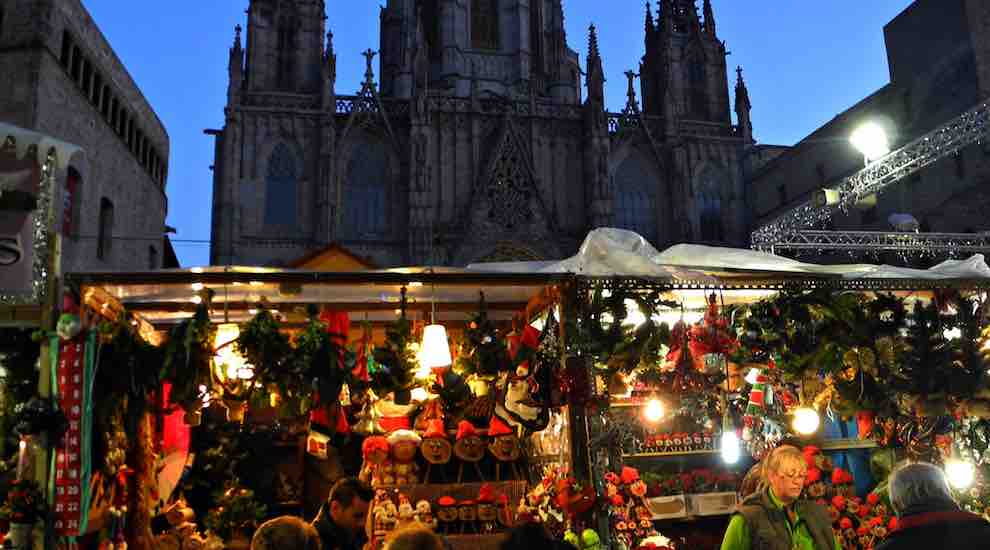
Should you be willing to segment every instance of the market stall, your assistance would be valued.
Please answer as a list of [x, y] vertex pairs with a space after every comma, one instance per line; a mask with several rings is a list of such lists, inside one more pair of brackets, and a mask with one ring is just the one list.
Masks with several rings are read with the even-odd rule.
[[[91, 539], [125, 541], [133, 548], [242, 545], [261, 519], [287, 513], [311, 518], [335, 478], [357, 475], [377, 489], [366, 531], [374, 546], [398, 526], [415, 521], [435, 527], [458, 548], [494, 548], [507, 529], [532, 519], [582, 550], [649, 547], [716, 548], [739, 497], [748, 494], [750, 468], [773, 446], [788, 441], [803, 447], [810, 474], [805, 493], [830, 507], [845, 548], [868, 548], [894, 527], [882, 482], [892, 463], [905, 457], [935, 461], [973, 478], [954, 476], [971, 508], [986, 511], [988, 489], [984, 458], [990, 432], [987, 379], [990, 332], [985, 308], [990, 271], [979, 257], [922, 271], [876, 266], [813, 266], [754, 252], [678, 246], [660, 254], [634, 233], [599, 229], [589, 236], [579, 254], [562, 262], [478, 265], [463, 269], [405, 269], [344, 273], [246, 268], [209, 268], [141, 273], [90, 273], [68, 277], [79, 298], [82, 331], [53, 336], [53, 365], [79, 368], [92, 392], [89, 450], [81, 450], [92, 476], [74, 501]], [[76, 460], [60, 439], [53, 464]], [[64, 371], [52, 371], [57, 386]]]

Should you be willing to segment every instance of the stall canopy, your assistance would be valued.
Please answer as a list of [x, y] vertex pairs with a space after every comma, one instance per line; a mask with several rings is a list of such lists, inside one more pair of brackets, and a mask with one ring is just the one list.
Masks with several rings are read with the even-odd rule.
[[533, 310], [535, 302], [547, 303], [554, 287], [574, 280], [629, 279], [667, 289], [687, 308], [704, 308], [706, 294], [712, 289], [727, 289], [726, 303], [758, 299], [785, 288], [829, 288], [837, 290], [921, 290], [947, 287], [990, 288], [990, 269], [980, 254], [965, 260], [949, 260], [927, 270], [863, 264], [839, 265], [814, 265], [755, 251], [694, 245], [677, 245], [660, 253], [637, 233], [604, 227], [590, 232], [577, 254], [562, 261], [472, 264], [466, 268], [436, 268], [410, 267], [347, 273], [251, 267], [221, 266], [136, 273], [87, 273], [70, 275], [69, 280], [79, 284], [89, 303], [119, 305], [158, 325], [180, 322], [194, 311], [204, 288], [212, 291], [213, 314], [217, 320], [246, 321], [262, 306], [277, 310], [290, 321], [303, 321], [308, 303], [352, 313], [352, 318], [381, 321], [394, 320], [404, 288], [412, 318], [427, 318], [436, 309], [437, 320], [464, 320], [477, 311], [481, 291], [493, 318], [508, 319], [522, 311]]

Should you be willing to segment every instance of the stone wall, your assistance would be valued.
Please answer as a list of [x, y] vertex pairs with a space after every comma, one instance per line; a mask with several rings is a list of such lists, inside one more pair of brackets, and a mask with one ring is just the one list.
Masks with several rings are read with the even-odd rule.
[[[9, 2], [0, 43], [0, 70], [11, 76], [13, 94], [0, 94], [0, 120], [36, 130], [82, 147], [86, 154], [77, 158], [73, 167], [81, 176], [82, 181], [73, 206], [76, 221], [73, 234], [63, 242], [62, 271], [147, 270], [155, 257], [159, 263], [164, 257], [163, 229], [167, 208], [165, 192], [169, 143], [164, 127], [92, 19], [78, 0], [40, 1], [15, 0]], [[128, 112], [135, 132], [130, 146], [110, 123], [101, 108], [104, 92]], [[63, 68], [62, 43], [67, 35], [76, 46], [81, 59], [89, 60], [89, 89], [85, 90], [72, 75], [72, 65]], [[100, 208], [103, 197], [113, 204], [112, 244], [101, 259], [97, 254]]]

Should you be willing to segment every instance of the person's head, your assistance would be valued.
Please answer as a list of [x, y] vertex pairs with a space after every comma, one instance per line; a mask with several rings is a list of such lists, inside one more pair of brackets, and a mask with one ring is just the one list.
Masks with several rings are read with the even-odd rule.
[[321, 541], [318, 533], [314, 527], [299, 517], [291, 516], [282, 516], [263, 523], [256, 531], [251, 542], [251, 550], [321, 550]]
[[899, 516], [910, 510], [920, 507], [943, 506], [954, 506], [954, 501], [944, 473], [940, 468], [928, 463], [907, 463], [896, 468], [889, 478], [889, 492], [891, 504], [895, 512]]
[[370, 503], [373, 497], [373, 491], [368, 485], [355, 478], [344, 478], [337, 481], [331, 489], [328, 501], [330, 514], [333, 521], [337, 526], [350, 532], [355, 535], [364, 529]]
[[543, 525], [544, 524], [528, 521], [520, 524], [511, 529], [501, 543], [499, 547], [500, 550], [524, 550], [532, 548], [548, 548], [553, 538]]
[[418, 526], [401, 529], [396, 531], [388, 537], [384, 550], [444, 550], [444, 543], [440, 537], [427, 528]]
[[807, 472], [807, 465], [801, 452], [796, 446], [784, 445], [772, 450], [765, 459], [762, 469], [765, 483], [769, 486], [775, 496], [786, 505], [798, 499], [802, 491]]

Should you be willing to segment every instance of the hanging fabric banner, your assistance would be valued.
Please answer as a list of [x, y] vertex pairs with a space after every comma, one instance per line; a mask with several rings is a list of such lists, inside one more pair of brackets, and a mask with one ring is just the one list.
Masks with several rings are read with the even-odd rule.
[[96, 331], [86, 331], [66, 341], [54, 334], [51, 338], [52, 359], [56, 368], [52, 370], [52, 389], [58, 405], [67, 417], [68, 427], [64, 436], [54, 450], [52, 479], [54, 497], [52, 502], [53, 518], [53, 527], [57, 536], [74, 537], [83, 534], [87, 527], [90, 502], [92, 397], [96, 339]]

